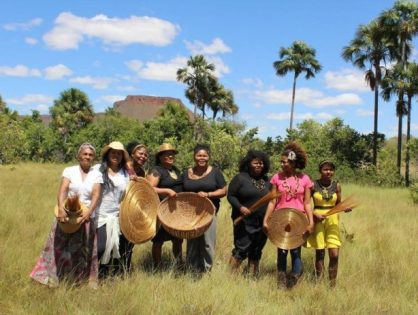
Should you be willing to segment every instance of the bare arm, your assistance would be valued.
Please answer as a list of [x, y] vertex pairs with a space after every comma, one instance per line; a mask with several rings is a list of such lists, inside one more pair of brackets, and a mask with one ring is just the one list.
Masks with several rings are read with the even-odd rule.
[[304, 195], [304, 208], [309, 220], [309, 224], [307, 228], [308, 233], [312, 233], [314, 228], [314, 223], [312, 210], [311, 205], [311, 192], [310, 188], [305, 188]]
[[[277, 198], [275, 198], [270, 201], [267, 207], [263, 222], [263, 229], [266, 234], [268, 233], [268, 221], [270, 217], [274, 210], [275, 206], [277, 202]], [[277, 189], [276, 185], [272, 185], [271, 190], [272, 193], [275, 194], [277, 193]]]
[[155, 191], [160, 195], [172, 197], [174, 197], [178, 194], [175, 191], [169, 188], [161, 188], [157, 187], [159, 183], [160, 179], [160, 175], [159, 177], [156, 173], [149, 173], [147, 177], [148, 182], [153, 186]]
[[227, 193], [227, 188], [226, 186], [224, 187], [211, 192], [199, 192], [198, 194], [202, 196], [202, 197], [215, 198], [220, 198], [224, 197]]
[[83, 212], [81, 216], [82, 218], [82, 223], [89, 220], [97, 205], [100, 199], [101, 195], [101, 184], [99, 183], [97, 183], [93, 185], [91, 196], [91, 201], [89, 211]]
[[62, 177], [62, 178], [59, 189], [57, 195], [57, 202], [59, 211], [58, 212], [57, 220], [61, 222], [64, 222], [68, 220], [68, 217], [64, 209], [64, 204], [67, 197], [69, 188], [70, 181], [67, 177]]

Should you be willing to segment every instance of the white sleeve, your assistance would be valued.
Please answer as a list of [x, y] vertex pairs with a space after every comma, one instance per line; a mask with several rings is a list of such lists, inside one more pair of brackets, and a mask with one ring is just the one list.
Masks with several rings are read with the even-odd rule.
[[73, 168], [71, 167], [67, 167], [63, 170], [62, 177], [68, 178], [67, 179], [71, 180], [72, 176], [74, 172], [73, 173]]

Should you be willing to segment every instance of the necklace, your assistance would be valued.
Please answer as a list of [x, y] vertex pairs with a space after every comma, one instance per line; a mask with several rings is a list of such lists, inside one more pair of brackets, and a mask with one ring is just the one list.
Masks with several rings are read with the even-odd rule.
[[294, 198], [296, 199], [299, 187], [300, 187], [300, 182], [299, 178], [296, 175], [292, 177], [294, 177], [296, 182], [296, 186], [292, 191], [292, 189], [287, 181], [288, 177], [285, 177], [285, 179], [283, 182], [283, 187], [287, 193], [290, 197], [290, 198]]
[[168, 168], [167, 170], [168, 172], [170, 177], [175, 180], [179, 179], [178, 178], [177, 174], [174, 169], [169, 170]]
[[261, 178], [257, 180], [251, 177], [250, 179], [252, 183], [258, 191], [261, 191], [265, 189], [265, 180], [262, 178]]
[[322, 184], [320, 180], [318, 180], [318, 184], [319, 184], [321, 190], [320, 194], [321, 194], [323, 200], [328, 201], [332, 199], [332, 195], [329, 190], [330, 189], [332, 185], [332, 180], [328, 187], [323, 185]]

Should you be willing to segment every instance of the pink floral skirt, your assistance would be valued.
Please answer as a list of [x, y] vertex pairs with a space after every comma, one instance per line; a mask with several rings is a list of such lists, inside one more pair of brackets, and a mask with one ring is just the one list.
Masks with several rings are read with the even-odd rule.
[[69, 281], [77, 285], [84, 283], [88, 283], [93, 288], [97, 288], [98, 276], [97, 241], [95, 225], [93, 221], [88, 222], [83, 224], [77, 232], [70, 234], [65, 233], [60, 229], [55, 219], [55, 221], [49, 234], [44, 250], [29, 276], [42, 284], [52, 287], [56, 287], [62, 280]]

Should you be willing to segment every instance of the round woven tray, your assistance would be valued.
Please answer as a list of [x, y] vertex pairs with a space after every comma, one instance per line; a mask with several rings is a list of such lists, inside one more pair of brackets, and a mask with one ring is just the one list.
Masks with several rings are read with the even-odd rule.
[[137, 181], [130, 181], [126, 190], [125, 195], [121, 203], [120, 210], [120, 227], [123, 234], [131, 243], [137, 244], [146, 242], [155, 236], [157, 229], [157, 210], [159, 202], [158, 196], [153, 187], [149, 184], [147, 180], [143, 178], [138, 178]]
[[215, 208], [211, 201], [208, 198], [202, 197], [195, 193], [189, 192], [177, 193], [177, 197], [164, 199], [160, 204], [158, 208], [158, 218], [167, 232], [176, 237], [184, 239], [190, 239], [199, 237], [207, 230], [212, 222], [215, 212]]
[[305, 232], [309, 223], [308, 219], [304, 213], [295, 209], [287, 208], [283, 209], [275, 210], [270, 217], [268, 221], [268, 237], [275, 246], [282, 249], [293, 249], [303, 245], [306, 239]]
[[[82, 220], [81, 216], [83, 211], [88, 211], [87, 207], [84, 204], [80, 203], [80, 207], [79, 211], [70, 211], [66, 210], [68, 218], [68, 221], [63, 223], [63, 222], [58, 221], [58, 225], [61, 230], [65, 233], [70, 234], [77, 232], [80, 229], [81, 225], [81, 220]], [[59, 209], [57, 204], [54, 209], [54, 213], [57, 218], [58, 214]]]

